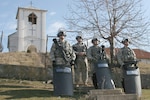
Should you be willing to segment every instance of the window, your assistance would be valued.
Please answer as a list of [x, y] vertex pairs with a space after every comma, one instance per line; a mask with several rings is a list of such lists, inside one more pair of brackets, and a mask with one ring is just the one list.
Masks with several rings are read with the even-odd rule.
[[37, 19], [37, 16], [33, 13], [31, 13], [28, 17], [28, 21], [32, 23], [32, 24], [36, 24], [37, 22], [36, 23]]

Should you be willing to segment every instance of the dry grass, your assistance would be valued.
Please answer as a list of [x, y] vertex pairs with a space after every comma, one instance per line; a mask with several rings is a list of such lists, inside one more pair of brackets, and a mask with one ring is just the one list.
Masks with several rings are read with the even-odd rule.
[[[84, 94], [80, 92], [75, 92], [74, 96], [72, 97], [59, 97], [53, 96], [53, 86], [50, 84], [43, 84], [43, 82], [37, 81], [30, 81], [22, 80], [6, 79], [0, 79], [0, 100], [7, 100], [5, 99], [14, 100], [85, 100], [85, 94]], [[143, 91], [142, 89], [142, 99], [140, 100], [149, 100], [150, 96], [149, 93], [150, 95], [150, 90], [148, 90], [144, 89]]]
[[150, 89], [143, 89], [142, 92], [142, 96], [141, 100], [150, 100]]
[[148, 64], [140, 62], [139, 64], [138, 62], [138, 65], [140, 69], [141, 74], [150, 74], [150, 64]]
[[53, 95], [53, 85], [49, 84], [44, 84], [43, 82], [37, 81], [31, 81], [21, 80], [5, 79], [0, 79], [0, 100], [7, 100], [5, 99], [14, 100], [61, 100], [59, 99], [64, 100], [84, 100], [84, 94], [75, 92], [75, 95], [72, 97], [57, 97]]

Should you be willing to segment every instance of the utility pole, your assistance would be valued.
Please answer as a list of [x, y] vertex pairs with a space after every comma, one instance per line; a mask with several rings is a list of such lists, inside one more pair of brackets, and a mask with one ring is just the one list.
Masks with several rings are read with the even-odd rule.
[[56, 36], [48, 36], [47, 34], [46, 39], [46, 46], [45, 59], [45, 83], [49, 82], [48, 81], [47, 74], [48, 69], [47, 62], [48, 55], [47, 57], [47, 51], [48, 39], [53, 37], [56, 38]]
[[0, 52], [4, 51], [3, 50], [2, 40], [3, 38], [3, 31], [1, 32], [0, 45]]
[[30, 2], [31, 8], [33, 4], [31, 0]]

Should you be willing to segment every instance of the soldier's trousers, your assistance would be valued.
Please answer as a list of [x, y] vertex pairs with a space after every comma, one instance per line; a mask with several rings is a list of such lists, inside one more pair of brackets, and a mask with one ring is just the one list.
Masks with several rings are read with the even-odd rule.
[[[80, 81], [80, 76], [81, 76], [83, 82], [84, 82], [84, 84], [86, 84], [88, 80], [88, 67], [85, 61], [81, 60], [79, 61], [79, 59], [75, 65], [75, 82], [76, 82], [76, 84], [79, 84], [79, 81]], [[82, 75], [82, 76], [81, 75]]]
[[92, 77], [92, 81], [95, 89], [98, 89], [97, 80], [96, 73], [93, 73]]

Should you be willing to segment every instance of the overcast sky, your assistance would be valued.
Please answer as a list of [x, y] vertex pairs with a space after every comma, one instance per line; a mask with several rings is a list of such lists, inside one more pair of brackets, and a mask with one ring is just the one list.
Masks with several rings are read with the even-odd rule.
[[[65, 21], [63, 18], [66, 14], [70, 14], [68, 12], [68, 5], [71, 4], [72, 0], [6, 0], [1, 0], [0, 7], [1, 7], [0, 12], [0, 34], [2, 30], [4, 33], [3, 42], [4, 48], [4, 52], [8, 52], [7, 45], [8, 34], [9, 35], [17, 31], [15, 30], [17, 26], [16, 25], [16, 15], [18, 7], [27, 7], [31, 6], [31, 1], [32, 1], [32, 6], [41, 9], [48, 10], [46, 18], [46, 34], [51, 35], [56, 35], [59, 28], [62, 27], [66, 28]], [[150, 0], [143, 0], [143, 9], [145, 12], [145, 16], [150, 19], [150, 8], [149, 3], [150, 5]], [[146, 47], [146, 49], [150, 51], [150, 47]]]

